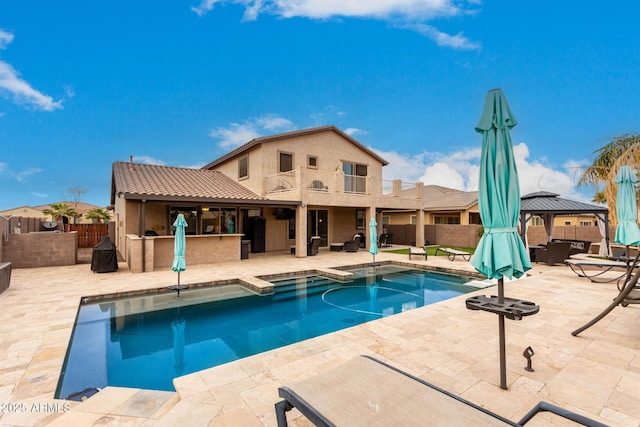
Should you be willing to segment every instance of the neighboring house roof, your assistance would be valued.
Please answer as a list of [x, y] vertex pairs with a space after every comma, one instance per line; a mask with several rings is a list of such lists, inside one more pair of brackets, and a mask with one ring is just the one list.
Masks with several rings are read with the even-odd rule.
[[[64, 203], [75, 209], [79, 214], [83, 214], [89, 212], [90, 210], [99, 208], [101, 207], [95, 205], [83, 202], [77, 202], [65, 201], [59, 202], [60, 203]], [[51, 204], [44, 204], [46, 205], [35, 206], [32, 208], [41, 211], [47, 209], [51, 209]]]
[[[423, 210], [454, 210], [467, 209], [478, 203], [478, 191], [469, 192], [436, 185], [424, 185], [423, 190]], [[403, 193], [408, 194], [412, 193], [416, 190], [411, 189], [409, 190], [404, 190]]]
[[605, 206], [601, 206], [560, 198], [559, 194], [543, 191], [528, 194], [521, 197], [521, 213], [530, 213], [535, 214], [552, 213], [558, 215], [568, 215], [590, 213], [608, 213], [608, 208]]
[[469, 208], [478, 202], [478, 191], [469, 192], [435, 185], [425, 185], [423, 191], [424, 210], [443, 209], [467, 209]]
[[268, 136], [255, 138], [234, 150], [204, 166], [203, 169], [210, 169], [245, 152], [255, 146], [265, 143], [317, 133], [330, 131], [335, 132], [367, 153], [383, 164], [383, 166], [389, 163], [373, 151], [356, 140], [333, 125], [328, 126], [324, 126], [300, 130]]
[[127, 162], [114, 162], [113, 167], [112, 178], [111, 203], [115, 203], [115, 198], [122, 196], [126, 199], [141, 200], [202, 201], [206, 202], [227, 201], [231, 200], [248, 202], [255, 201], [266, 201], [263, 197], [259, 196], [220, 172], [209, 170], [150, 165]]

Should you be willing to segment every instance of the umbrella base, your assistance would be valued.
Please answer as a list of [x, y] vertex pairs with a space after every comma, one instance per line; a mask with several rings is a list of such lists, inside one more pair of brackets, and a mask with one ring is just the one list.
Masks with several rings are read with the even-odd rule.
[[539, 306], [532, 302], [510, 298], [503, 298], [503, 302], [501, 304], [497, 296], [493, 296], [489, 297], [485, 296], [475, 296], [467, 299], [466, 302], [466, 308], [472, 310], [479, 310], [491, 312], [499, 315], [503, 315], [510, 320], [520, 320], [525, 316], [536, 314], [539, 310]]
[[170, 290], [176, 291], [177, 293], [178, 299], [180, 296], [180, 292], [181, 290], [185, 290], [189, 288], [189, 286], [184, 284], [180, 284], [176, 285], [171, 285], [167, 287]]

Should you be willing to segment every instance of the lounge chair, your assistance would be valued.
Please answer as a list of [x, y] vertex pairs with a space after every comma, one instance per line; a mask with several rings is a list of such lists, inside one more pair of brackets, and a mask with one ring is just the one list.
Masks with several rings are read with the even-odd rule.
[[[579, 277], [584, 277], [595, 283], [605, 283], [617, 281], [621, 279], [627, 275], [627, 269], [630, 265], [626, 262], [594, 257], [582, 256], [574, 255], [564, 261], [566, 265], [570, 267]], [[625, 270], [612, 277], [610, 276], [602, 276], [606, 273], [616, 268]]]
[[358, 251], [360, 247], [360, 241], [361, 237], [359, 234], [355, 234], [352, 240], [350, 241], [345, 241], [344, 244], [344, 251], [349, 252], [358, 252]]
[[412, 255], [423, 256], [424, 256], [426, 261], [428, 259], [428, 255], [427, 254], [428, 248], [436, 247], [436, 248], [440, 246], [438, 245], [429, 245], [427, 240], [425, 247], [419, 247], [413, 246], [409, 247], [409, 259], [411, 259]]
[[555, 264], [562, 263], [569, 258], [569, 254], [571, 249], [571, 243], [567, 242], [549, 242], [546, 248], [539, 248], [535, 250], [535, 262], [538, 263], [543, 262], [550, 266]]
[[605, 425], [578, 414], [545, 402], [541, 402], [516, 423], [416, 377], [368, 356], [359, 356], [333, 369], [278, 389], [279, 396], [285, 399], [275, 404], [278, 427], [287, 427], [286, 412], [295, 407], [316, 426], [407, 426], [513, 426], [524, 425], [540, 412], [547, 411], [586, 426], [601, 426]]
[[[610, 304], [604, 310], [588, 323], [577, 329], [572, 332], [572, 335], [576, 336], [602, 319], [616, 307], [619, 305], [625, 307], [630, 304], [640, 304], [640, 289], [638, 286], [638, 281], [640, 277], [640, 270], [639, 265], [640, 252], [630, 264], [627, 271], [628, 271], [626, 278], [618, 294]], [[635, 271], [632, 275], [629, 273]]]
[[464, 260], [469, 261], [472, 255], [468, 252], [454, 249], [446, 247], [438, 247], [435, 253], [437, 256], [439, 252], [442, 252], [446, 254], [449, 259], [449, 260], [454, 261], [456, 257], [457, 256], [461, 256]]

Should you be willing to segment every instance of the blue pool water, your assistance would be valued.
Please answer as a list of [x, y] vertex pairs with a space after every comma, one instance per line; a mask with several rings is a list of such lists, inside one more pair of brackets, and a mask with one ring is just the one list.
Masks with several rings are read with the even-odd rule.
[[108, 385], [172, 391], [174, 378], [248, 356], [454, 297], [477, 289], [464, 284], [471, 278], [428, 272], [389, 265], [351, 271], [355, 274], [349, 281], [341, 282], [319, 276], [297, 277], [273, 280], [275, 293], [260, 297], [237, 285], [182, 291], [179, 300], [173, 292], [84, 304], [80, 308], [56, 393], [56, 398], [64, 398], [75, 392], [89, 388], [102, 388]]

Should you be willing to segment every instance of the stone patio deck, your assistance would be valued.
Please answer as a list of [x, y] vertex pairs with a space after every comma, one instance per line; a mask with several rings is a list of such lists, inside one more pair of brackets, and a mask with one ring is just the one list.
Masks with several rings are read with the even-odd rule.
[[[515, 421], [542, 399], [614, 426], [640, 426], [640, 311], [637, 307], [619, 308], [577, 338], [569, 333], [596, 315], [618, 293], [613, 284], [595, 284], [577, 277], [568, 267], [535, 265], [527, 278], [505, 284], [505, 296], [537, 302], [541, 312], [520, 321], [507, 321], [507, 391], [499, 389], [498, 324], [496, 315], [465, 309], [467, 295], [361, 325], [175, 379], [176, 393], [108, 387], [83, 403], [54, 400], [53, 397], [81, 296], [163, 287], [175, 283], [177, 274], [167, 270], [132, 275], [122, 262], [117, 273], [93, 274], [86, 263], [64, 268], [14, 269], [10, 288], [0, 296], [0, 426], [81, 426], [104, 425], [149, 426], [276, 426], [274, 404], [278, 400], [277, 387], [330, 368], [359, 354], [370, 354]], [[188, 267], [181, 275], [182, 284], [218, 280], [371, 262], [368, 252], [342, 253], [324, 250], [316, 257], [296, 258], [288, 254], [270, 254], [236, 262]], [[473, 270], [467, 261], [440, 256], [424, 260], [412, 259], [412, 263], [469, 271]], [[528, 345], [534, 349], [533, 372], [524, 371], [526, 361], [521, 354]], [[381, 252], [375, 261], [393, 260], [409, 262], [408, 256]], [[291, 425], [306, 426], [311, 424], [294, 411], [290, 415]], [[543, 416], [530, 425], [563, 425], [560, 421]], [[476, 294], [492, 294], [491, 287]]]

